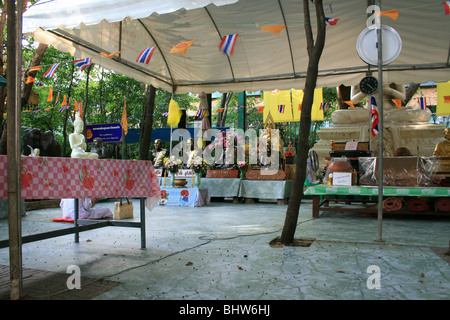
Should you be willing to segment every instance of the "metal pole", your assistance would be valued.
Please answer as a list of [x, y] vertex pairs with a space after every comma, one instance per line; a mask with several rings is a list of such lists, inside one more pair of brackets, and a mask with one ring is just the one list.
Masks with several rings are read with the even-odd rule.
[[74, 225], [75, 229], [74, 240], [75, 243], [79, 243], [79, 233], [77, 229], [78, 229], [79, 210], [79, 200], [80, 199], [76, 198], [74, 200]]
[[145, 198], [140, 198], [140, 215], [141, 233], [141, 249], [145, 249], [146, 247], [146, 236], [145, 229], [146, 231], [145, 222]]
[[22, 6], [22, 0], [17, 0], [17, 15], [15, 8], [15, 1], [8, 0], [6, 4], [7, 16], [7, 29], [8, 39], [12, 40], [7, 42], [7, 95], [8, 99], [7, 108], [7, 165], [8, 171], [7, 175], [8, 179], [8, 215], [9, 237], [10, 271], [10, 299], [15, 300], [20, 299], [22, 295], [22, 253], [21, 216], [20, 163], [20, 126], [21, 104], [20, 100], [21, 96], [20, 76], [21, 62]]
[[[383, 76], [382, 43], [382, 30], [381, 19], [380, 23], [377, 27], [377, 32], [378, 64], [378, 71], [379, 93], [378, 97], [379, 113], [379, 130], [378, 137], [379, 141], [378, 150], [378, 204], [378, 236], [376, 241], [382, 241], [382, 231], [383, 209], [383, 184], [384, 180], [383, 173], [383, 158], [384, 154], [383, 149], [383, 131], [384, 127], [383, 114]], [[381, 9], [381, 0], [379, 0], [378, 5]]]

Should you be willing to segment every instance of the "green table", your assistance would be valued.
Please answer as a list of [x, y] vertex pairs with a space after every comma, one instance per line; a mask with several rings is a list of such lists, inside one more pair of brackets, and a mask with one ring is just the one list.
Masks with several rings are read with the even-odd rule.
[[[330, 197], [343, 196], [348, 198], [343, 201], [349, 203], [356, 201], [352, 199], [348, 199], [349, 196], [361, 196], [364, 200], [355, 200], [364, 203], [373, 202], [377, 202], [370, 199], [372, 195], [378, 200], [378, 186], [338, 186], [318, 185], [316, 186], [310, 186], [306, 188], [304, 194], [312, 196], [313, 200], [313, 218], [319, 217], [319, 210], [326, 211], [341, 211], [349, 212], [353, 211], [360, 212], [369, 212], [368, 208], [358, 208], [346, 207], [332, 208], [328, 207], [330, 200], [335, 201], [339, 201], [339, 199], [330, 199]], [[396, 187], [390, 186], [385, 186], [383, 189], [383, 197], [450, 197], [450, 188], [440, 187], [406, 187], [400, 186]]]

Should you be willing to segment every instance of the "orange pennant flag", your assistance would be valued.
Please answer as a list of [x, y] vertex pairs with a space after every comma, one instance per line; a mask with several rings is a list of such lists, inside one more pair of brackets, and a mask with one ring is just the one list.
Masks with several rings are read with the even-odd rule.
[[187, 41], [180, 43], [176, 45], [171, 49], [169, 53], [178, 53], [185, 54], [187, 50], [195, 41], [196, 40], [191, 40], [193, 41]]
[[394, 20], [397, 20], [399, 12], [397, 11], [399, 10], [391, 10], [387, 11], [381, 11], [378, 13], [379, 15], [388, 17]]
[[101, 52], [98, 54], [107, 58], [111, 59], [116, 55], [120, 53], [124, 53], [122, 51], [119, 51], [109, 54], [105, 52]]
[[43, 109], [45, 110], [43, 111], [48, 111], [54, 108], [55, 107], [48, 107]]
[[127, 135], [128, 131], [127, 113], [126, 110], [126, 100], [124, 100], [124, 107], [121, 121], [122, 129], [123, 130], [125, 135]]
[[35, 81], [35, 78], [34, 78], [30, 76], [28, 76], [26, 82], [26, 84], [29, 84]]
[[79, 109], [78, 103], [77, 100], [75, 100], [74, 105], [74, 110], [76, 113]]
[[402, 99], [392, 99], [392, 101], [396, 104], [397, 108], [401, 109], [400, 108], [402, 107], [401, 100]]
[[64, 95], [62, 104], [60, 105], [65, 106], [67, 103], [67, 99], [66, 95]]
[[256, 107], [258, 108], [258, 113], [263, 113], [264, 109], [264, 106], [260, 106]]
[[352, 101], [344, 101], [344, 103], [345, 103], [350, 106], [350, 107], [355, 108], [355, 107]]
[[31, 67], [27, 70], [30, 72], [35, 71], [40, 71], [41, 70], [41, 66], [33, 66], [35, 67]]
[[46, 101], [49, 102], [51, 102], [53, 99], [53, 89], [51, 88], [49, 88], [49, 93]]
[[79, 102], [78, 105], [79, 112], [81, 119], [83, 117], [83, 113], [82, 102]]
[[222, 113], [224, 110], [224, 108], [219, 108], [218, 110], [217, 108], [217, 113]]
[[264, 26], [260, 27], [260, 30], [265, 31], [271, 32], [277, 35], [279, 35], [282, 30], [288, 26], [284, 25], [270, 25], [268, 26]]

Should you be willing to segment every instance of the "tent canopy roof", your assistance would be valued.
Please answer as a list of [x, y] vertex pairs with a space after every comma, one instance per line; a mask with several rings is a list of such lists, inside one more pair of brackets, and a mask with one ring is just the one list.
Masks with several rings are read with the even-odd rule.
[[[51, 1], [41, 1], [30, 7], [23, 15], [23, 33], [32, 33], [37, 41], [54, 46], [58, 50], [70, 53], [78, 59], [92, 57], [94, 63], [173, 93], [185, 93], [270, 90], [277, 89], [303, 88], [308, 64], [302, 2], [297, 0], [169, 0], [165, 1], [145, 0], [124, 1], [120, 0], [87, 0], [71, 1], [55, 0]], [[385, 82], [401, 83], [434, 81], [441, 82], [450, 80], [449, 56], [450, 40], [450, 16], [445, 14], [442, 2], [431, 3], [420, 0], [381, 0], [381, 11], [398, 10], [399, 14], [396, 20], [383, 16], [380, 21], [398, 31], [402, 41], [402, 49], [397, 59], [384, 67], [383, 77]], [[325, 47], [320, 62], [317, 86], [356, 85], [370, 68], [359, 58], [356, 48], [356, 42], [359, 35], [367, 26], [367, 1], [355, 0], [341, 0], [324, 3], [326, 17], [339, 19], [336, 25], [327, 25]], [[233, 54], [229, 56], [219, 51], [219, 45], [223, 37], [230, 34], [239, 34]], [[142, 49], [156, 47], [149, 64], [135, 62]], [[185, 54], [169, 53], [176, 44], [192, 40], [196, 40]], [[285, 26], [278, 35], [271, 32], [262, 31], [261, 26], [281, 25]], [[112, 53], [122, 51], [111, 59], [101, 56], [100, 52]], [[315, 14], [311, 8], [311, 23], [316, 24]], [[371, 65], [370, 69], [376, 77], [377, 68]]]

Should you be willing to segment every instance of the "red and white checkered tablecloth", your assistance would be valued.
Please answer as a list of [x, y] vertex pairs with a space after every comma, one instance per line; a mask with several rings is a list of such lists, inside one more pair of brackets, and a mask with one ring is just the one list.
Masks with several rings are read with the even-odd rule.
[[[83, 159], [56, 157], [39, 157], [21, 156], [21, 198], [26, 199], [48, 199], [71, 198], [117, 198], [121, 197], [136, 198], [147, 198], [147, 203], [157, 203], [160, 198], [160, 186], [151, 161], [141, 160]], [[8, 193], [7, 180], [7, 156], [0, 156], [0, 199], [7, 198]]]

